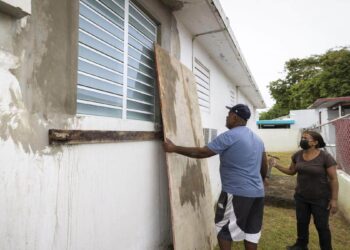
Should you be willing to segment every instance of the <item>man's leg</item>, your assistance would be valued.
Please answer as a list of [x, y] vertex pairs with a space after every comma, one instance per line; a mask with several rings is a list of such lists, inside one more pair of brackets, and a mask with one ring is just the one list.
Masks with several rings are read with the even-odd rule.
[[231, 250], [232, 241], [222, 239], [218, 237], [218, 241], [220, 249], [223, 250]]
[[216, 209], [215, 220], [216, 227], [217, 231], [217, 237], [220, 249], [223, 250], [231, 250], [231, 246], [232, 240], [229, 229], [230, 218], [232, 211], [233, 213], [232, 202], [232, 195], [230, 195], [225, 192], [221, 192]]
[[258, 244], [254, 243], [244, 240], [244, 242], [245, 250], [257, 250], [257, 245]]

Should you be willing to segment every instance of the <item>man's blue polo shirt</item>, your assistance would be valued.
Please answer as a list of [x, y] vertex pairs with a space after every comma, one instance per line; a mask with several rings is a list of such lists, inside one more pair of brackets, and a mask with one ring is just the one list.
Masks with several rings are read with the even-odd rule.
[[235, 195], [247, 197], [264, 197], [264, 187], [260, 171], [261, 170], [262, 156], [264, 151], [264, 145], [261, 139], [253, 132], [245, 126], [240, 126], [231, 129], [221, 134], [207, 145], [209, 149], [218, 154], [220, 154], [220, 173], [222, 184], [222, 190], [228, 193]]

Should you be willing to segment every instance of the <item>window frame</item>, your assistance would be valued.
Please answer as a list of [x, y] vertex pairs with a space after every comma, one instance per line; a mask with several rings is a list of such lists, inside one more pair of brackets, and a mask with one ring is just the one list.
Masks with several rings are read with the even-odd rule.
[[[160, 44], [161, 38], [160, 28], [161, 24], [153, 16], [153, 15], [137, 2], [130, 0], [124, 0], [124, 4], [123, 35], [123, 63], [122, 61], [123, 72], [121, 76], [123, 80], [121, 86], [122, 90], [121, 99], [122, 103], [121, 107], [122, 117], [116, 117], [100, 114], [101, 115], [80, 113], [77, 106], [76, 113], [76, 117], [85, 119], [88, 128], [95, 127], [91, 124], [95, 123], [100, 128], [100, 120], [110, 120], [114, 124], [111, 126], [106, 126], [106, 124], [102, 125], [103, 128], [111, 128], [115, 129], [116, 126], [124, 130], [133, 130], [142, 129], [147, 131], [159, 129], [160, 119], [160, 110], [156, 71], [155, 59], [154, 59], [153, 72], [154, 70], [153, 81], [153, 94], [152, 98], [153, 106], [152, 120], [144, 120], [132, 119], [127, 117], [127, 112], [131, 110], [127, 105], [130, 100], [128, 96], [128, 78], [130, 68], [129, 61], [129, 57], [137, 63], [141, 63], [131, 57], [129, 47], [129, 27], [131, 24], [129, 20], [131, 14], [130, 7], [131, 5], [136, 11], [140, 12], [141, 16], [154, 25], [155, 30], [154, 34], [155, 36], [155, 40], [152, 45], [156, 43]], [[80, 16], [80, 6], [82, 1], [79, 0], [79, 8], [78, 12]], [[77, 78], [76, 83], [77, 91], [79, 85]], [[77, 104], [79, 100], [77, 95], [75, 100]], [[78, 34], [80, 30], [80, 26], [78, 24]], [[138, 109], [139, 114], [143, 112]], [[78, 39], [78, 45], [80, 44], [80, 40]], [[135, 16], [135, 20], [139, 20]], [[77, 59], [79, 61], [79, 53]], [[142, 23], [139, 24], [145, 27]], [[154, 52], [153, 47], [152, 50]]]

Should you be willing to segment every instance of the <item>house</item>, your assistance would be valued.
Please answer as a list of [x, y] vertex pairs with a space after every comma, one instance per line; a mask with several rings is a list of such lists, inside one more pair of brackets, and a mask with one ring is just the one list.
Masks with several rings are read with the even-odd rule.
[[256, 121], [256, 125], [258, 129], [257, 133], [263, 140], [265, 144], [266, 151], [271, 152], [290, 152], [298, 150], [298, 147], [301, 131], [303, 128], [311, 126], [315, 120], [315, 110], [290, 110], [289, 114], [275, 119], [269, 120], [260, 120]]
[[309, 106], [309, 109], [314, 109], [317, 114], [317, 122], [313, 127], [319, 128], [320, 132], [326, 137], [328, 144], [333, 144], [334, 146], [336, 140], [335, 135], [335, 126], [325, 126], [331, 121], [342, 117], [350, 114], [350, 97], [333, 97], [331, 98], [320, 98], [316, 100], [313, 104]]
[[[265, 107], [264, 101], [244, 59], [219, 1], [199, 0], [180, 1], [176, 0], [60, 0], [0, 0], [0, 166], [0, 249], [75, 249], [167, 249], [171, 242], [170, 214], [164, 153], [160, 140], [53, 146], [48, 145], [48, 129], [116, 131], [161, 131], [161, 122], [155, 82], [155, 72], [153, 56], [153, 42], [158, 43], [194, 72], [196, 77], [202, 122], [208, 140], [225, 130], [226, 105], [246, 103], [252, 111], [252, 117], [248, 125], [253, 128], [257, 117], [256, 109]], [[219, 163], [218, 156], [208, 160], [214, 202], [220, 191], [218, 167]]]

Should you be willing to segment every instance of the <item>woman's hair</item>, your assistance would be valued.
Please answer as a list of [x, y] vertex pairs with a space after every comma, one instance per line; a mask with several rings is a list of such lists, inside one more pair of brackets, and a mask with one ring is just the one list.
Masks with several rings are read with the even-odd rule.
[[307, 134], [311, 136], [314, 140], [318, 142], [318, 145], [317, 143], [316, 148], [323, 148], [327, 145], [326, 144], [323, 139], [323, 138], [320, 133], [313, 131], [307, 130], [302, 132], [304, 133], [302, 134]]

